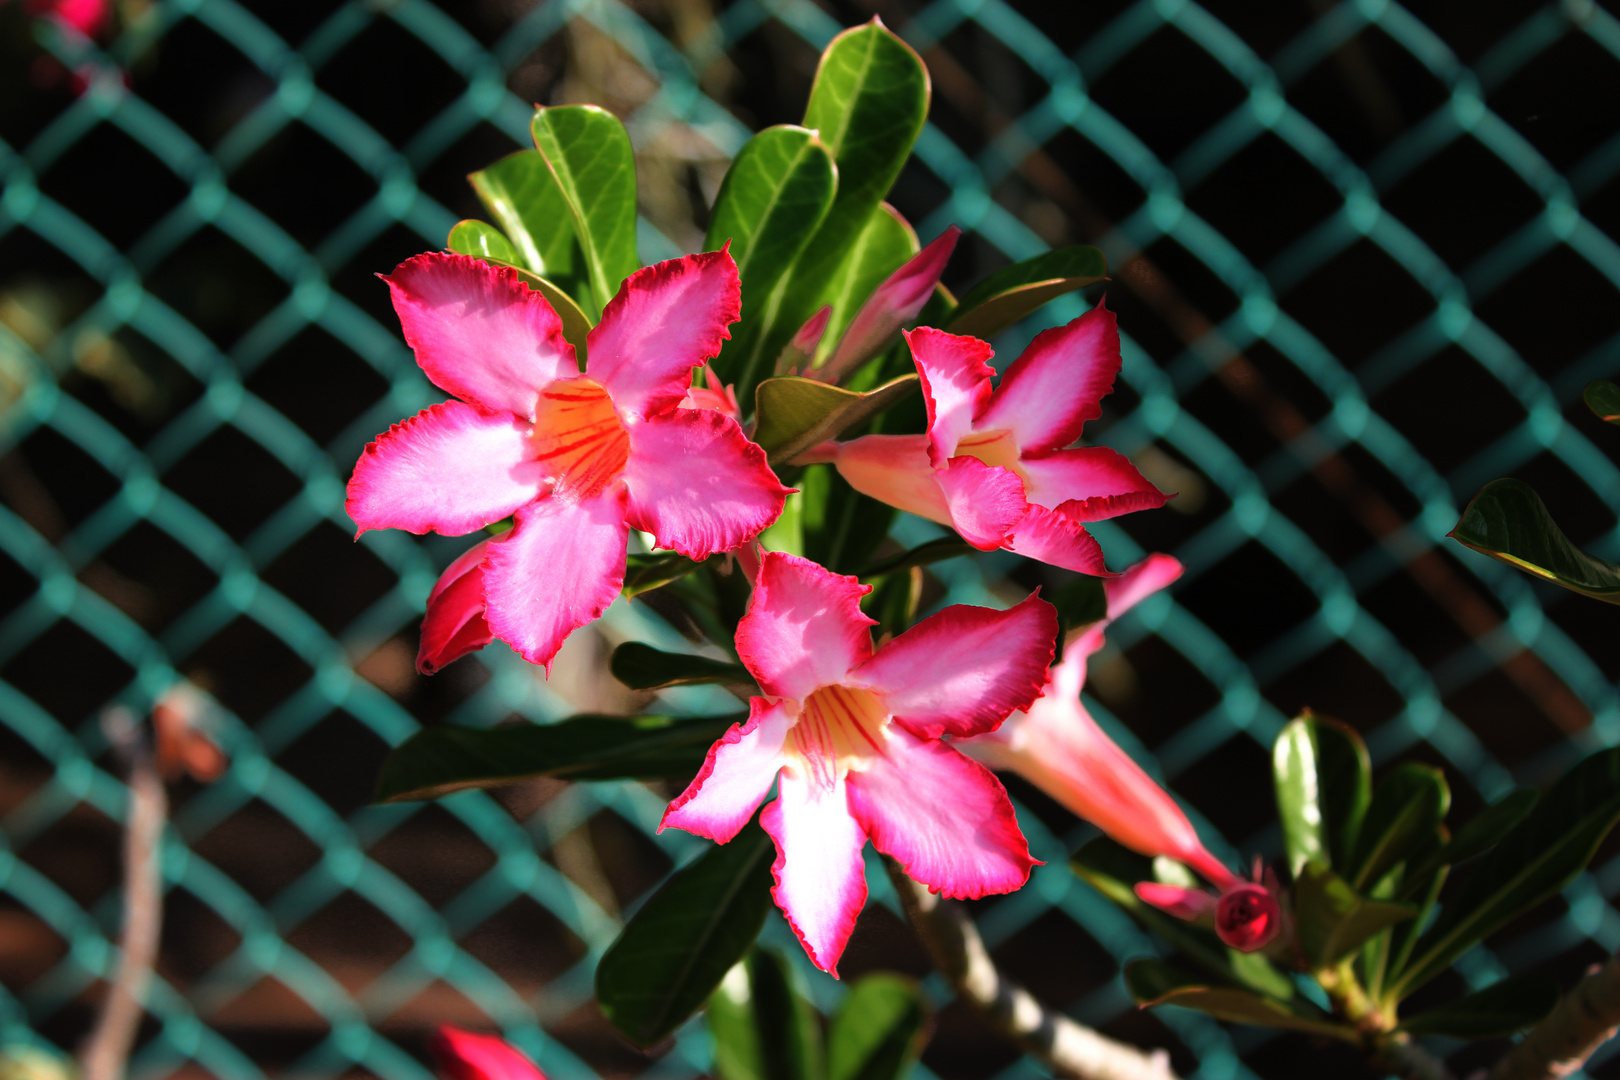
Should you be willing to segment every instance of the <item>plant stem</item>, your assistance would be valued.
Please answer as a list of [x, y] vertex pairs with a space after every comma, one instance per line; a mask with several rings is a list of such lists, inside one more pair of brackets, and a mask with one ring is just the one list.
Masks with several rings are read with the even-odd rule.
[[1405, 1080], [1452, 1080], [1452, 1075], [1441, 1060], [1436, 1058], [1403, 1033], [1388, 1037], [1376, 1046], [1370, 1056], [1371, 1063]]
[[1496, 1065], [1489, 1075], [1490, 1080], [1549, 1080], [1568, 1076], [1578, 1071], [1587, 1058], [1620, 1028], [1620, 957], [1612, 959], [1588, 975]]
[[124, 916], [120, 939], [120, 952], [109, 991], [93, 1029], [80, 1052], [81, 1080], [122, 1080], [143, 1011], [143, 1000], [157, 954], [162, 914], [162, 900], [159, 846], [167, 812], [167, 798], [148, 739], [126, 714], [121, 732], [109, 732], [129, 760], [129, 798], [124, 835]]
[[1005, 1039], [1049, 1065], [1057, 1074], [1079, 1080], [1177, 1080], [1165, 1050], [1146, 1051], [1108, 1038], [1039, 1003], [1029, 992], [999, 973], [975, 927], [958, 904], [948, 903], [908, 877], [891, 859], [884, 862], [907, 914], [935, 964], [960, 997], [984, 1017]]

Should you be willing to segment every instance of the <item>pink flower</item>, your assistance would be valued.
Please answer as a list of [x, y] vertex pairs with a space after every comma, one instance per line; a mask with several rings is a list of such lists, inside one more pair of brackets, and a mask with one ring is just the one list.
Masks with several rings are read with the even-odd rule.
[[1243, 952], [1257, 951], [1278, 936], [1281, 929], [1281, 908], [1272, 891], [1262, 884], [1245, 882], [1228, 889], [1219, 898], [1215, 911], [1215, 930], [1224, 943]]
[[1000, 548], [1083, 573], [1106, 576], [1102, 550], [1082, 524], [1164, 504], [1167, 499], [1124, 456], [1104, 447], [1066, 448], [1080, 436], [1084, 423], [1101, 415], [1100, 400], [1110, 392], [1122, 360], [1115, 316], [1101, 305], [1067, 325], [1041, 332], [992, 390], [991, 347], [976, 339], [921, 327], [905, 335], [922, 379], [928, 414], [927, 435], [871, 435], [820, 449], [855, 489], [894, 506], [953, 528], [980, 550]]
[[751, 716], [714, 745], [700, 774], [668, 810], [662, 822], [725, 843], [738, 833], [776, 782], [779, 797], [764, 809], [760, 822], [776, 843], [774, 895], [815, 964], [833, 973], [867, 895], [861, 854], [866, 841], [898, 860], [912, 877], [947, 897], [971, 898], [1018, 889], [1034, 864], [1004, 789], [989, 772], [940, 740], [943, 735], [966, 737], [992, 730], [1038, 694], [1057, 629], [1054, 609], [1033, 596], [1007, 612], [955, 605], [921, 622], [875, 650], [859, 600], [871, 588], [796, 556], [770, 552], [763, 555], [749, 612], [737, 628], [738, 653], [766, 695], [751, 699]]
[[[512, 270], [456, 254], [428, 253], [406, 261], [387, 279], [406, 337], [427, 377], [457, 398], [427, 409], [379, 437], [363, 454], [349, 483], [347, 509], [359, 527], [462, 534], [515, 514], [515, 527], [439, 583], [441, 598], [465, 581], [446, 617], [456, 628], [442, 638], [449, 650], [423, 654], [431, 667], [487, 630], [532, 662], [548, 665], [569, 632], [599, 616], [621, 589], [629, 528], [651, 532], [659, 545], [699, 559], [750, 540], [779, 516], [787, 493], [734, 420], [713, 409], [678, 409], [690, 389], [692, 369], [717, 353], [739, 311], [740, 284], [732, 257], [722, 250], [670, 260], [638, 271], [627, 279], [587, 338], [588, 365], [582, 375], [555, 311]], [[470, 615], [481, 591], [484, 629]]]
[[441, 1080], [546, 1080], [544, 1074], [524, 1055], [497, 1036], [477, 1034], [443, 1024], [429, 1044]]

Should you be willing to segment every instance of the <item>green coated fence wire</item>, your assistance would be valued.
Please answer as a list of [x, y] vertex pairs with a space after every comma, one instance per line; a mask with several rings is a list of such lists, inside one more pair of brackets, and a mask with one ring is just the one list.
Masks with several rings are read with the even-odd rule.
[[[0, 417], [0, 454], [45, 431], [81, 450], [111, 477], [115, 492], [55, 542], [0, 505], [0, 549], [37, 587], [0, 619], [0, 668], [64, 623], [96, 642], [123, 680], [109, 700], [143, 714], [197, 651], [242, 619], [263, 629], [309, 669], [303, 684], [252, 723], [224, 714], [230, 772], [182, 805], [163, 844], [165, 886], [205, 906], [236, 938], [221, 960], [183, 988], [156, 978], [147, 1005], [157, 1025], [130, 1065], [134, 1078], [165, 1076], [190, 1062], [227, 1080], [261, 1078], [263, 1067], [215, 1028], [216, 1017], [249, 988], [271, 977], [326, 1025], [286, 1071], [316, 1079], [362, 1070], [398, 1080], [426, 1078], [416, 1051], [382, 1030], [398, 1010], [437, 982], [455, 989], [558, 1080], [595, 1078], [591, 1063], [545, 1029], [590, 1001], [592, 970], [622, 919], [539, 853], [603, 810], [611, 810], [677, 863], [698, 849], [685, 834], [655, 832], [663, 804], [639, 784], [574, 785], [522, 821], [485, 793], [460, 793], [439, 805], [490, 850], [489, 869], [449, 899], [430, 900], [373, 857], [373, 850], [424, 808], [416, 804], [340, 810], [278, 763], [278, 756], [339, 709], [388, 746], [406, 739], [418, 721], [352, 665], [417, 620], [443, 551], [394, 532], [360, 539], [394, 585], [336, 630], [265, 580], [270, 564], [321, 525], [349, 532], [343, 484], [361, 446], [394, 419], [437, 400], [397, 333], [333, 288], [374, 243], [399, 228], [437, 249], [457, 216], [418, 184], [461, 138], [484, 126], [526, 145], [531, 104], [507, 88], [514, 69], [575, 24], [612, 39], [657, 87], [626, 120], [638, 149], [679, 127], [731, 156], [750, 130], [700, 85], [710, 64], [768, 25], [819, 50], [842, 26], [811, 0], [738, 0], [681, 47], [618, 0], [542, 0], [487, 44], [429, 0], [342, 4], [299, 41], [286, 40], [234, 0], [158, 0], [102, 50], [38, 23], [39, 42], [69, 69], [99, 68], [83, 93], [20, 146], [0, 142], [0, 239], [24, 233], [53, 248], [98, 286], [99, 297], [53, 340], [37, 348], [0, 324], [0, 361], [20, 390]], [[1286, 719], [1261, 689], [1340, 646], [1383, 675], [1401, 703], [1368, 737], [1377, 762], [1421, 750], [1488, 799], [1503, 795], [1526, 762], [1501, 760], [1445, 702], [1461, 687], [1524, 651], [1540, 659], [1591, 714], [1591, 725], [1536, 752], [1532, 773], [1620, 741], [1620, 696], [1600, 665], [1546, 611], [1555, 600], [1501, 565], [1459, 554], [1508, 614], [1495, 628], [1440, 657], [1420, 658], [1368, 600], [1417, 555], [1443, 543], [1467, 493], [1536, 459], [1559, 462], [1612, 512], [1620, 509], [1620, 474], [1594, 426], [1566, 422], [1563, 409], [1587, 379], [1620, 369], [1620, 332], [1548, 379], [1477, 312], [1527, 266], [1556, 251], [1620, 291], [1620, 245], [1585, 209], [1620, 173], [1620, 129], [1574, 163], [1558, 169], [1486, 102], [1557, 43], [1575, 37], [1620, 63], [1620, 20], [1592, 2], [1526, 6], [1523, 18], [1466, 64], [1411, 8], [1383, 0], [1331, 4], [1264, 57], [1208, 9], [1188, 0], [1141, 0], [1123, 7], [1070, 52], [1003, 0], [932, 0], [895, 29], [923, 53], [968, 29], [997, 41], [1038, 76], [1045, 89], [976, 150], [930, 123], [915, 151], [922, 172], [949, 193], [916, 227], [926, 240], [954, 222], [1009, 261], [1042, 253], [1049, 245], [996, 195], [1034, 148], [1075, 137], [1140, 188], [1141, 199], [1097, 240], [1114, 268], [1168, 243], [1233, 294], [1228, 313], [1176, 352], [1126, 339], [1123, 379], [1134, 403], [1105, 431], [1108, 444], [1132, 457], [1156, 444], [1195, 464], [1223, 509], [1175, 547], [1192, 588], [1241, 548], [1259, 546], [1311, 596], [1310, 615], [1256, 649], [1238, 649], [1169, 595], [1148, 600], [1110, 632], [1115, 649], [1156, 638], [1211, 684], [1213, 703], [1153, 746], [1156, 771], [1170, 782], [1233, 741], [1265, 748]], [[0, 818], [0, 895], [59, 935], [66, 949], [39, 977], [0, 990], [0, 1045], [32, 1042], [114, 964], [115, 891], [84, 904], [18, 853], [83, 804], [118, 821], [126, 798], [95, 717], [57, 717], [10, 681], [0, 681], [0, 723], [48, 763], [52, 775]], [[1351, 39], [1376, 32], [1438, 88], [1425, 115], [1360, 163], [1290, 101], [1300, 82]], [[1387, 205], [1391, 192], [1429, 163], [1462, 145], [1501, 164], [1536, 203], [1519, 226], [1465, 261], [1446, 261]], [[1200, 187], [1260, 140], [1281, 142], [1333, 191], [1331, 208], [1258, 262], [1194, 208]], [[1284, 302], [1317, 271], [1359, 244], [1387, 256], [1427, 297], [1422, 315], [1355, 365], [1292, 316]], [[1237, 104], [1168, 157], [1094, 98], [1093, 88], [1166, 34], [1214, 64]], [[182, 30], [206, 32], [274, 87], [207, 149], [117, 75]], [[396, 145], [322, 85], [343, 50], [380, 22], [432, 51], [465, 89]], [[1381, 394], [1444, 353], [1491, 377], [1522, 411], [1492, 442], [1442, 469], [1374, 405]], [[114, 243], [49, 194], [40, 178], [103, 127], [143, 146], [185, 192], [130, 242]], [[75, 338], [135, 334], [197, 381], [199, 396], [140, 444], [60, 385]], [[237, 178], [264, 146], [297, 128], [346, 158], [375, 189], [356, 211], [307, 244], [239, 194]], [[1262, 461], [1249, 460], [1184, 406], [1231, 358], [1263, 345], [1329, 405]], [[286, 293], [226, 350], [148, 286], [163, 261], [207, 229], [249, 251]], [[983, 908], [980, 927], [992, 948], [1050, 916], [1069, 920], [1117, 964], [1158, 948], [1065, 867], [1085, 828], [1060, 836], [1020, 809], [1041, 867], [1025, 890]], [[1352, 449], [1396, 479], [1411, 510], [1404, 523], [1347, 561], [1336, 560], [1277, 500], [1327, 457]], [[247, 386], [270, 357], [313, 328], [351, 352], [386, 388], [370, 408], [319, 440]], [[190, 551], [215, 583], [159, 632], [149, 632], [82, 580], [83, 570], [139, 525], [155, 529]], [[284, 466], [295, 489], [260, 523], [238, 536], [164, 484], [177, 462], [228, 430]], [[1459, 975], [1475, 987], [1582, 946], [1620, 950], [1620, 858], [1579, 878], [1560, 917], [1461, 960]], [[411, 943], [381, 976], [354, 990], [288, 940], [317, 910], [351, 893], [394, 922]], [[267, 806], [304, 834], [317, 855], [286, 889], [260, 897], [193, 847], [250, 803]], [[519, 897], [543, 907], [583, 949], [538, 995], [518, 989], [464, 947], [469, 934]], [[548, 722], [569, 709], [504, 648], [479, 654], [489, 679], [449, 713], [448, 722], [485, 726], [513, 713]], [[1209, 1078], [1255, 1076], [1244, 1060], [1270, 1037], [1173, 1008], [1157, 1015]], [[940, 564], [948, 601], [984, 602], [1005, 566], [994, 556]], [[1103, 1026], [1135, 1011], [1117, 973], [1077, 1001], [1055, 1002], [1085, 1022]], [[684, 1080], [710, 1067], [706, 1035], [693, 1023], [645, 1075]], [[678, 641], [658, 619], [621, 603], [608, 618], [626, 637]], [[680, 246], [644, 217], [637, 236], [646, 262], [676, 254]], [[1122, 528], [1097, 528], [1116, 566], [1144, 552]], [[1098, 718], [1146, 761], [1143, 740], [1095, 700]], [[1087, 302], [1071, 296], [1039, 314], [1043, 326], [1076, 317]], [[884, 873], [871, 867], [872, 902], [897, 907]], [[1620, 556], [1613, 516], [1592, 550]], [[1041, 327], [1029, 324], [999, 343], [1005, 356]], [[1265, 835], [1230, 838], [1249, 852], [1277, 844]], [[817, 979], [820, 1006], [833, 1007], [842, 989]], [[788, 928], [773, 920], [767, 939], [791, 947]], [[950, 991], [936, 978], [925, 985], [941, 1007]], [[1000, 1075], [1039, 1074], [1026, 1058]]]

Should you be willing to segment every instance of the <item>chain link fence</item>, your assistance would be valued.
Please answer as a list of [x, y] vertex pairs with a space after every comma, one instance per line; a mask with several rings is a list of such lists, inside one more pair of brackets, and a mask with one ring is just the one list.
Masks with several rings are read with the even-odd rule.
[[[0, 2], [0, 864], [0, 1044], [75, 1044], [116, 958], [118, 831], [126, 795], [99, 719], [112, 704], [142, 715], [179, 678], [207, 690], [232, 767], [213, 785], [180, 784], [164, 846], [165, 942], [131, 1076], [427, 1078], [421, 1038], [438, 1021], [499, 1028], [557, 1080], [640, 1075], [682, 1080], [710, 1067], [701, 1021], [651, 1059], [614, 1040], [590, 1001], [593, 966], [633, 906], [699, 845], [655, 828], [668, 793], [637, 784], [538, 784], [422, 805], [367, 805], [381, 757], [423, 723], [547, 722], [578, 711], [727, 709], [717, 690], [678, 690], [652, 705], [614, 685], [600, 661], [628, 637], [679, 648], [679, 636], [642, 603], [623, 603], [568, 645], [549, 684], [500, 644], [428, 681], [414, 675], [415, 625], [431, 583], [463, 543], [379, 532], [351, 543], [342, 487], [359, 450], [393, 420], [441, 398], [418, 372], [374, 278], [478, 211], [463, 175], [526, 141], [532, 102], [598, 101], [625, 118], [638, 153], [644, 262], [694, 249], [724, 165], [757, 126], [798, 119], [818, 50], [842, 27], [877, 14], [924, 55], [935, 83], [932, 117], [894, 197], [925, 241], [954, 222], [969, 231], [947, 281], [955, 285], [1065, 242], [1103, 246], [1126, 339], [1124, 376], [1097, 431], [1178, 500], [1096, 528], [1114, 566], [1162, 549], [1187, 563], [1184, 581], [1123, 619], [1091, 671], [1096, 715], [1240, 852], [1276, 855], [1266, 751], [1283, 720], [1307, 703], [1364, 731], [1378, 765], [1413, 756], [1445, 767], [1461, 815], [1620, 739], [1614, 612], [1508, 571], [1443, 540], [1472, 491], [1501, 474], [1531, 478], [1574, 539], [1603, 557], [1620, 557], [1618, 444], [1577, 402], [1583, 382], [1620, 368], [1620, 20], [1598, 3], [1508, 3], [886, 0], [824, 7], [808, 0], [521, 0], [314, 2], [120, 0], [114, 32], [98, 45]], [[1339, 1051], [1177, 1010], [1137, 1013], [1117, 969], [1156, 946], [1065, 867], [1090, 830], [1016, 780], [1011, 786], [1041, 867], [1023, 892], [974, 905], [996, 957], [1044, 999], [1119, 1037], [1171, 1048], [1176, 1069], [1199, 1078], [1363, 1074]], [[1572, 978], [1620, 945], [1620, 847], [1612, 843], [1563, 897], [1463, 958], [1435, 996], [1532, 968]], [[932, 980], [938, 1023], [920, 1075], [1013, 1080], [1041, 1070], [996, 1042]], [[843, 968], [926, 971], [879, 866], [868, 868], [873, 895]], [[1057, 574], [993, 552], [936, 566], [940, 602], [1002, 603]], [[1100, 290], [1052, 305], [996, 343], [1004, 363], [1042, 326], [1075, 317]], [[1440, 1045], [1461, 1075], [1497, 1049]], [[775, 914], [765, 940], [804, 959]], [[842, 987], [816, 975], [812, 992], [829, 1009]]]

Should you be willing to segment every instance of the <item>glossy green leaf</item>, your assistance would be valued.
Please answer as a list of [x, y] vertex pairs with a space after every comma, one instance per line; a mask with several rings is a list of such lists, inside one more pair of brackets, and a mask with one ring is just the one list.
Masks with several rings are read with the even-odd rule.
[[[822, 286], [815, 306], [830, 305], [831, 313], [815, 352], [816, 362], [825, 363], [864, 302], [897, 269], [920, 250], [918, 239], [910, 224], [886, 202], [879, 205], [862, 228], [853, 236], [847, 258], [835, 268]], [[802, 287], [795, 278], [792, 288]]]
[[854, 574], [869, 564], [876, 549], [886, 536], [897, 512], [893, 507], [857, 492], [838, 477], [829, 464], [807, 467], [797, 482], [801, 490], [801, 524], [805, 557], [837, 573]]
[[1598, 845], [1620, 817], [1620, 748], [1595, 754], [1575, 767], [1543, 796], [1534, 809], [1479, 861], [1450, 895], [1434, 925], [1417, 942], [1410, 962], [1391, 985], [1403, 997], [1440, 973], [1477, 941], [1525, 911], [1562, 890], [1587, 865]]
[[633, 690], [654, 690], [677, 686], [718, 683], [754, 685], [754, 678], [742, 665], [691, 654], [668, 653], [643, 643], [631, 641], [618, 645], [610, 659], [610, 672], [622, 683]]
[[1403, 763], [1392, 768], [1377, 784], [1359, 831], [1354, 855], [1346, 865], [1347, 880], [1354, 889], [1366, 890], [1397, 863], [1410, 859], [1417, 850], [1431, 843], [1449, 808], [1450, 792], [1442, 772], [1436, 768], [1415, 763]]
[[875, 562], [860, 572], [859, 576], [864, 579], [879, 577], [915, 567], [925, 566], [948, 559], [970, 554], [977, 549], [964, 541], [953, 537], [944, 537], [924, 543], [909, 550]]
[[926, 1041], [929, 1015], [927, 1007], [913, 980], [892, 973], [878, 972], [857, 979], [829, 1028], [827, 1043], [827, 1080], [906, 1080]]
[[638, 910], [598, 963], [595, 985], [599, 1007], [610, 1023], [634, 1043], [646, 1048], [668, 1036], [702, 1005], [758, 937], [771, 903], [773, 844], [757, 823], [749, 825], [728, 844], [715, 846], [691, 864], [675, 872]]
[[440, 726], [422, 729], [392, 751], [384, 761], [377, 784], [376, 802], [388, 802], [436, 798], [462, 789], [498, 787], [541, 776], [578, 780], [691, 778], [703, 764], [709, 747], [734, 723], [746, 719], [745, 715], [681, 720], [665, 716], [616, 717], [584, 715], [551, 725], [520, 724], [487, 729]]
[[824, 1065], [819, 1016], [801, 988], [795, 970], [774, 950], [755, 948], [728, 972], [709, 999], [704, 1013], [714, 1042], [714, 1070], [721, 1080], [824, 1080]]
[[1599, 600], [1620, 605], [1620, 568], [1578, 550], [1559, 529], [1539, 496], [1524, 482], [1511, 478], [1494, 481], [1481, 490], [1469, 504], [1455, 528], [1448, 535], [1464, 545], [1532, 575]]
[[1217, 983], [1242, 987], [1285, 1002], [1295, 996], [1292, 981], [1259, 953], [1243, 954], [1224, 945], [1210, 928], [1179, 920], [1142, 901], [1133, 890], [1136, 882], [1153, 880], [1152, 860], [1127, 849], [1104, 836], [1087, 843], [1072, 859], [1070, 868], [1150, 932], [1214, 977]]
[[1360, 736], [1342, 724], [1306, 713], [1286, 725], [1274, 745], [1273, 765], [1278, 811], [1291, 872], [1296, 875], [1307, 860], [1314, 860], [1328, 867], [1347, 864], [1371, 796], [1370, 760]]
[[991, 275], [965, 293], [943, 327], [951, 333], [987, 339], [1017, 322], [1053, 298], [1103, 280], [1107, 275], [1107, 258], [1098, 248], [1072, 245], [1004, 268]]
[[1324, 864], [1312, 860], [1307, 862], [1296, 876], [1294, 902], [1297, 935], [1303, 956], [1314, 970], [1328, 967], [1343, 959], [1381, 930], [1414, 917], [1416, 912], [1412, 906], [1364, 897]]
[[496, 227], [486, 222], [469, 219], [458, 222], [449, 232], [446, 247], [453, 252], [508, 265], [526, 265], [506, 236]]
[[1497, 843], [1531, 811], [1539, 799], [1539, 793], [1533, 789], [1517, 789], [1501, 800], [1481, 810], [1446, 843], [1413, 868], [1401, 890], [1404, 898], [1418, 894], [1426, 887], [1424, 883], [1438, 867], [1460, 863], [1484, 853]]
[[1583, 389], [1583, 400], [1590, 410], [1599, 418], [1610, 424], [1620, 425], [1620, 386], [1607, 380], [1594, 380]]
[[[759, 132], [745, 145], [728, 170], [718, 193], [704, 244], [705, 250], [716, 250], [729, 240], [742, 284], [742, 319], [731, 328], [732, 336], [713, 365], [723, 381], [734, 385], [741, 401], [747, 401], [758, 381], [768, 374], [785, 337], [775, 331], [784, 314], [784, 291], [778, 288], [832, 206], [838, 182], [830, 153], [814, 131], [791, 125], [778, 125]], [[789, 337], [799, 326], [786, 327]]]
[[1416, 1036], [1436, 1035], [1462, 1039], [1482, 1039], [1506, 1036], [1529, 1027], [1545, 1018], [1560, 1000], [1560, 988], [1556, 981], [1544, 975], [1529, 974], [1503, 980], [1451, 1003], [1432, 1009], [1401, 1022], [1397, 1029]]
[[1158, 960], [1135, 960], [1125, 966], [1125, 983], [1134, 999], [1142, 1006], [1174, 1005], [1195, 1009], [1224, 1020], [1259, 1026], [1301, 1031], [1353, 1041], [1359, 1039], [1354, 1029], [1342, 1026], [1302, 999], [1286, 1002], [1234, 987], [1216, 986]]
[[538, 108], [530, 125], [534, 141], [565, 200], [584, 259], [584, 270], [591, 285], [591, 303], [585, 306], [593, 318], [597, 318], [624, 279], [641, 267], [636, 247], [636, 186], [634, 158], [629, 136], [622, 123], [608, 111], [590, 104]]
[[863, 394], [803, 377], [770, 378], [759, 383], [756, 395], [756, 427], [753, 438], [765, 451], [772, 466], [787, 463], [803, 452], [864, 422], [916, 390], [919, 376], [912, 374], [901, 377]]
[[511, 154], [467, 178], [479, 197], [509, 241], [517, 256], [512, 262], [548, 279], [578, 302], [590, 303], [589, 282], [567, 202], [539, 151], [527, 150]]
[[655, 552], [628, 555], [625, 577], [621, 591], [626, 598], [632, 598], [680, 580], [704, 564], [674, 552]]

